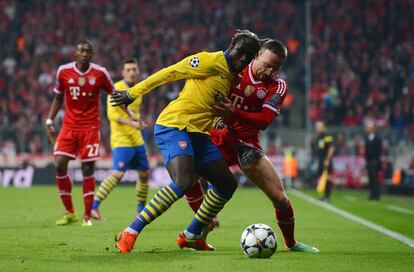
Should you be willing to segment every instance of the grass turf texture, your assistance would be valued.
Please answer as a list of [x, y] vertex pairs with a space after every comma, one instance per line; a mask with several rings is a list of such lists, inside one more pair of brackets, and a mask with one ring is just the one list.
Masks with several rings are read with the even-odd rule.
[[[55, 186], [38, 186], [30, 189], [0, 188], [0, 271], [165, 271], [319, 271], [413, 271], [414, 263], [414, 249], [398, 241], [290, 195], [296, 214], [296, 236], [299, 240], [316, 246], [321, 249], [321, 253], [316, 255], [299, 253], [289, 253], [284, 251], [283, 238], [274, 220], [274, 213], [269, 201], [265, 198], [262, 192], [256, 189], [239, 189], [232, 200], [220, 215], [221, 227], [210, 234], [209, 242], [216, 246], [217, 252], [196, 252], [179, 249], [174, 242], [178, 233], [183, 230], [194, 216], [183, 200], [178, 201], [169, 211], [148, 227], [138, 239], [134, 250], [128, 256], [116, 253], [113, 240], [116, 233], [129, 224], [134, 217], [135, 198], [133, 187], [123, 186], [117, 188], [103, 205], [101, 210], [108, 220], [103, 222], [94, 222], [94, 226], [90, 228], [80, 227], [80, 221], [70, 226], [58, 227], [54, 225], [55, 220], [61, 216], [62, 209]], [[385, 207], [389, 204], [412, 209], [414, 202], [414, 198], [385, 197], [378, 203], [366, 201], [366, 193], [336, 191], [333, 196], [333, 205], [414, 239], [414, 216], [389, 210]], [[273, 227], [279, 240], [278, 251], [269, 259], [250, 259], [244, 256], [239, 245], [240, 236], [244, 228], [253, 223], [264, 223]], [[81, 188], [75, 186], [73, 194], [78, 214], [82, 215]]]

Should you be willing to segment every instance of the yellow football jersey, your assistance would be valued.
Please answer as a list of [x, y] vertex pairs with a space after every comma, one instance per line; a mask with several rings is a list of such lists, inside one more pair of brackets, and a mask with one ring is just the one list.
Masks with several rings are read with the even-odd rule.
[[[111, 133], [110, 138], [111, 148], [113, 149], [117, 147], [127, 147], [143, 145], [144, 141], [142, 135], [140, 131], [132, 127], [118, 122], [118, 118], [121, 117], [128, 119], [129, 117], [125, 111], [119, 107], [112, 107], [110, 103], [110, 96], [108, 96], [107, 107], [107, 112], [108, 118], [110, 122], [110, 127]], [[138, 119], [140, 118], [140, 108], [142, 101], [142, 97], [138, 97], [135, 101], [128, 106], [129, 110], [133, 112], [135, 117]], [[114, 84], [115, 90], [125, 90], [129, 88], [123, 79]]]
[[186, 128], [188, 132], [196, 132], [208, 134], [213, 122], [214, 116], [211, 109], [213, 104], [227, 96], [232, 81], [234, 77], [228, 65], [223, 50], [216, 52], [203, 52], [190, 56], [175, 64], [161, 70], [155, 73], [131, 88], [127, 90], [134, 99], [147, 93], [157, 87], [168, 82], [182, 79], [186, 79], [184, 87], [177, 98], [171, 102], [162, 112], [157, 120], [157, 124], [169, 127], [175, 127], [181, 130]]

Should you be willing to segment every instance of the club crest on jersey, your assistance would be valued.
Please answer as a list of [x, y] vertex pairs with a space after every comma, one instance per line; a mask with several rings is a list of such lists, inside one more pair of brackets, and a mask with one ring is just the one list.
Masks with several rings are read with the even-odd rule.
[[200, 63], [200, 59], [198, 57], [194, 57], [190, 59], [189, 64], [190, 66], [194, 68], [198, 67]]
[[80, 86], [84, 86], [86, 82], [85, 78], [83, 77], [79, 77], [78, 80], [78, 85]]
[[255, 90], [255, 87], [251, 85], [249, 85], [245, 87], [244, 91], [244, 95], [247, 97], [251, 95], [252, 95]]
[[266, 95], [266, 91], [263, 89], [259, 89], [257, 92], [257, 96], [259, 99], [263, 99]]
[[180, 148], [183, 149], [185, 149], [187, 146], [187, 142], [185, 141], [179, 141], [178, 143]]
[[89, 77], [88, 81], [90, 85], [95, 85], [96, 81], [96, 78], [94, 77]]

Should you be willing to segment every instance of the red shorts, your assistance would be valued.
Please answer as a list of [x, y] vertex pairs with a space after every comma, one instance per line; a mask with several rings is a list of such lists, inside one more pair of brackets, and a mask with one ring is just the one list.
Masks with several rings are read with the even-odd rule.
[[94, 161], [99, 159], [99, 152], [100, 134], [98, 129], [78, 130], [74, 130], [63, 126], [60, 131], [55, 143], [54, 150], [54, 156], [61, 155], [66, 156], [72, 159], [76, 159], [77, 156], [79, 156], [82, 162], [90, 161]]
[[220, 150], [224, 158], [227, 162], [229, 166], [238, 165], [240, 166], [241, 162], [240, 161], [240, 151], [241, 153], [240, 146], [248, 146], [262, 152], [262, 149], [259, 143], [253, 142], [253, 143], [240, 140], [235, 134], [230, 132], [227, 128], [217, 129], [213, 127], [210, 131], [210, 137], [212, 141]]

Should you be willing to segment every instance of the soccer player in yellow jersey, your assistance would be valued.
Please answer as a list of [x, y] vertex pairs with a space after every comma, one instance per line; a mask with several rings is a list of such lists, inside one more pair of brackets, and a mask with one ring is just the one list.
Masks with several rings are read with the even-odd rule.
[[180, 247], [189, 247], [199, 250], [215, 250], [212, 246], [207, 244], [201, 234], [204, 229], [232, 196], [237, 187], [237, 183], [218, 149], [211, 141], [209, 137], [209, 131], [212, 126], [214, 117], [212, 110], [213, 105], [228, 95], [229, 89], [235, 75], [242, 71], [256, 55], [260, 47], [259, 38], [253, 33], [247, 30], [237, 31], [227, 50], [209, 53], [203, 52], [190, 56], [175, 64], [161, 70], [124, 92], [117, 92], [110, 97], [114, 106], [131, 103], [135, 99], [168, 82], [185, 79], [185, 84], [178, 97], [163, 110], [158, 119], [154, 129], [155, 139], [163, 156], [165, 164], [173, 182], [158, 191], [132, 224], [118, 235], [116, 245], [121, 253], [127, 253], [131, 251], [138, 235], [146, 225], [158, 217], [187, 192], [197, 180], [198, 175], [212, 182], [213, 188], [206, 193], [203, 202], [194, 219], [185, 231], [178, 236], [177, 241]]
[[[139, 175], [139, 179], [136, 183], [137, 208], [138, 214], [145, 206], [148, 190], [148, 162], [143, 138], [140, 130], [146, 125], [140, 119], [140, 109], [142, 98], [141, 96], [128, 106], [129, 114], [119, 107], [111, 107], [108, 96], [107, 113], [110, 124], [111, 135], [110, 139], [113, 159], [113, 169], [112, 174], [105, 179], [101, 184], [95, 195], [93, 204], [92, 217], [97, 220], [102, 220], [103, 218], [99, 211], [99, 207], [122, 178], [128, 169], [137, 170]], [[129, 88], [138, 82], [139, 68], [137, 60], [133, 58], [123, 61], [122, 73], [123, 79], [115, 83], [114, 87], [119, 90]]]

